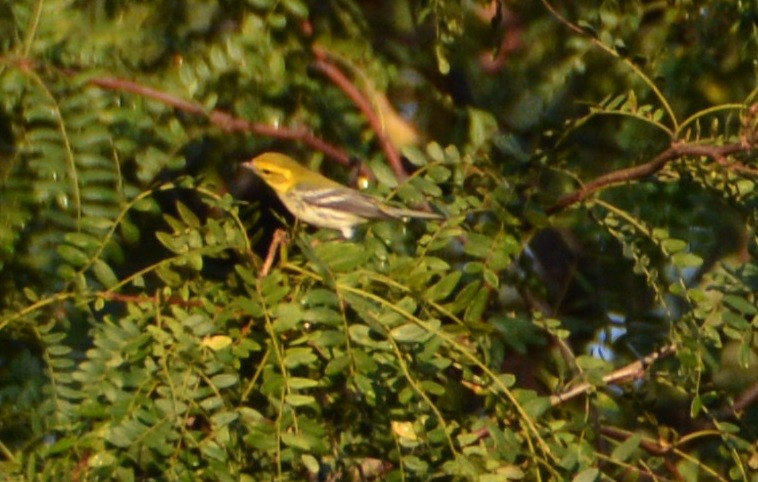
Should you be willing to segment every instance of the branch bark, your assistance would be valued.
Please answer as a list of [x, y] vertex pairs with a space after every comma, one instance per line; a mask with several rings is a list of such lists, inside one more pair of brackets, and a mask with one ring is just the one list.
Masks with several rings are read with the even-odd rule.
[[349, 155], [343, 150], [327, 142], [313, 134], [310, 130], [304, 127], [296, 128], [275, 127], [265, 124], [252, 122], [236, 117], [224, 111], [216, 109], [207, 112], [203, 105], [129, 80], [111, 77], [92, 78], [90, 83], [101, 88], [132, 93], [155, 100], [187, 113], [206, 117], [215, 125], [228, 131], [234, 131], [249, 132], [277, 139], [299, 141], [339, 162], [347, 167], [351, 167], [352, 163]]
[[341, 90], [348, 96], [363, 114], [376, 135], [383, 150], [398, 180], [403, 182], [408, 176], [403, 166], [400, 154], [387, 135], [380, 119], [369, 100], [340, 69], [329, 60], [328, 52], [319, 47], [314, 47], [313, 50], [317, 60], [314, 62], [314, 66], [325, 75]]
[[[668, 356], [676, 352], [676, 347], [673, 345], [667, 345], [641, 359], [627, 365], [608, 374], [603, 377], [604, 384], [623, 383], [638, 379], [642, 377], [649, 366], [654, 362], [660, 358]], [[586, 393], [590, 391], [594, 386], [586, 381], [574, 387], [561, 393], [550, 396], [551, 405], [555, 406]]]
[[673, 144], [650, 161], [640, 165], [622, 169], [602, 175], [588, 183], [579, 189], [558, 199], [558, 201], [547, 209], [547, 214], [554, 214], [570, 206], [586, 199], [595, 193], [611, 185], [640, 179], [651, 175], [661, 170], [671, 161], [688, 156], [705, 156], [723, 164], [725, 157], [740, 152], [748, 152], [753, 148], [753, 143], [737, 142], [720, 146], [716, 146], [682, 143]]

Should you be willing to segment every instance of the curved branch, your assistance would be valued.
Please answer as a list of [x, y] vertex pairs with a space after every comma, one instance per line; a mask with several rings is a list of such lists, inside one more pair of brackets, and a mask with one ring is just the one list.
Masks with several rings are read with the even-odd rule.
[[[649, 366], [659, 358], [669, 356], [676, 352], [676, 345], [667, 345], [641, 359], [629, 364], [603, 376], [603, 382], [607, 384], [627, 382], [641, 378]], [[566, 401], [577, 397], [590, 391], [595, 386], [587, 382], [584, 382], [566, 391], [550, 396], [551, 406], [555, 406]]]
[[370, 101], [338, 67], [329, 61], [327, 52], [319, 47], [314, 47], [313, 50], [316, 57], [314, 67], [325, 75], [341, 90], [348, 96], [364, 115], [372, 129], [376, 134], [382, 148], [399, 182], [405, 180], [408, 175], [402, 164], [400, 154], [387, 135], [380, 119], [374, 110]]
[[717, 418], [736, 417], [742, 412], [758, 401], [758, 381], [749, 386], [741, 393], [737, 396], [731, 404], [720, 409], [716, 414]]
[[350, 157], [345, 151], [327, 142], [313, 134], [309, 129], [303, 127], [298, 128], [275, 127], [261, 123], [254, 123], [234, 116], [229, 113], [217, 109], [207, 112], [204, 106], [197, 102], [188, 100], [129, 80], [110, 77], [91, 78], [90, 83], [101, 88], [133, 93], [144, 97], [153, 99], [182, 111], [199, 116], [205, 116], [215, 125], [228, 131], [235, 131], [250, 132], [277, 139], [300, 141], [318, 151], [322, 152], [333, 159], [348, 167], [352, 165]]
[[549, 214], [553, 214], [587, 198], [596, 192], [611, 185], [640, 179], [658, 172], [671, 161], [686, 156], [706, 156], [722, 164], [726, 156], [739, 152], [752, 150], [752, 145], [740, 142], [718, 146], [680, 143], [674, 144], [650, 161], [640, 165], [622, 169], [602, 175], [588, 183], [579, 189], [558, 199], [559, 200], [545, 211]]

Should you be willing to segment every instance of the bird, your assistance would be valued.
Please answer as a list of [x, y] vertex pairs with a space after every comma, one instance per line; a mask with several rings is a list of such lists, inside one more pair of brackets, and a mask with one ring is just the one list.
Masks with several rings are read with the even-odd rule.
[[273, 190], [284, 205], [295, 217], [308, 224], [318, 227], [339, 230], [345, 239], [352, 238], [356, 226], [372, 220], [405, 220], [412, 218], [435, 220], [444, 219], [440, 214], [394, 207], [380, 200], [338, 183], [302, 165], [290, 156], [276, 152], [265, 152], [244, 163]]

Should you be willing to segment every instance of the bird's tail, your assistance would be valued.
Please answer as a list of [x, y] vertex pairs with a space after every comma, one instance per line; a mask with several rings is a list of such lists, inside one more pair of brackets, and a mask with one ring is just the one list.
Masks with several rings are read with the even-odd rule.
[[382, 206], [381, 209], [384, 213], [396, 219], [407, 219], [411, 218], [426, 219], [444, 219], [444, 216], [437, 213], [424, 211], [420, 211], [398, 208], [387, 206]]

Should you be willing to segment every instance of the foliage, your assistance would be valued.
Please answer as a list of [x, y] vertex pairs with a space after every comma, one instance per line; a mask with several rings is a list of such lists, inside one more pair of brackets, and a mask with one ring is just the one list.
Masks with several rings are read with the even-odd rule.
[[[758, 466], [758, 378], [755, 147], [758, 128], [756, 10], [749, 2], [587, 2], [566, 6], [540, 2], [313, 2], [289, 0], [135, 2], [78, 0], [0, 1], [0, 432], [0, 474], [11, 480], [750, 480]], [[444, 222], [375, 222], [350, 241], [291, 222], [262, 186], [236, 164], [269, 148], [285, 151], [345, 183], [367, 181], [351, 158], [372, 171], [371, 194], [446, 213]], [[289, 239], [272, 234], [284, 218]]]

